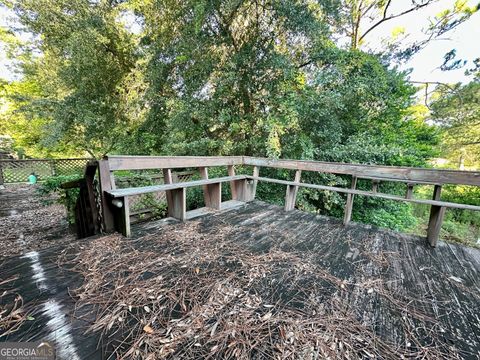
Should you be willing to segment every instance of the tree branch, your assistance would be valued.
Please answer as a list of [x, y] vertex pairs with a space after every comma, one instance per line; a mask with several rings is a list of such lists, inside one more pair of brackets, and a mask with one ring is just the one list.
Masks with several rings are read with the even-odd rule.
[[382, 19], [381, 19], [373, 25], [368, 29], [366, 31], [359, 39], [358, 42], [361, 42], [365, 37], [365, 36], [377, 27], [383, 23], [392, 19], [397, 18], [412, 12], [420, 9], [429, 5], [434, 0], [429, 0], [423, 4], [415, 6], [398, 14], [390, 15], [391, 16], [386, 16], [387, 11], [391, 1], [388, 1], [388, 2], [384, 11]]

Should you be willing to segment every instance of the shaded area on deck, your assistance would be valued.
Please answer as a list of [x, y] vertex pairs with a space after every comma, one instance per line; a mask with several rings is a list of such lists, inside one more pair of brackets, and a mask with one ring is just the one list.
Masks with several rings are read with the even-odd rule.
[[71, 233], [67, 219], [67, 212], [64, 206], [55, 203], [56, 196], [41, 196], [38, 192], [38, 186], [27, 185], [24, 184], [20, 185], [8, 185], [0, 191], [0, 259], [29, 252], [54, 246], [60, 244], [64, 245], [74, 240], [76, 236]]

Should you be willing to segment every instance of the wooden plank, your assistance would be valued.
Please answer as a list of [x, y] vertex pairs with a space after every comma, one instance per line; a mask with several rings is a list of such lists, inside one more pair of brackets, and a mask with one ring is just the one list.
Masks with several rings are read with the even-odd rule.
[[111, 181], [109, 164], [107, 160], [98, 160], [99, 172], [99, 176], [101, 193], [102, 209], [104, 231], [109, 232], [113, 231], [115, 227], [114, 224], [114, 215], [111, 208], [110, 200], [107, 196], [108, 191], [112, 191], [112, 186]]
[[170, 183], [162, 185], [156, 185], [141, 187], [112, 190], [108, 192], [112, 197], [119, 197], [135, 195], [148, 193], [153, 192], [164, 191], [182, 188], [186, 188], [200, 186], [217, 183], [234, 181], [235, 180], [245, 180], [247, 176], [245, 175], [237, 175], [233, 177], [225, 177], [213, 178], [206, 180], [198, 180], [186, 182], [176, 183]]
[[118, 232], [122, 234], [126, 237], [130, 237], [131, 235], [130, 217], [129, 200], [128, 196], [116, 199], [115, 200], [117, 203], [122, 202], [121, 208], [115, 207], [115, 227]]
[[380, 184], [379, 180], [373, 180], [372, 183], [372, 191], [373, 193], [377, 193], [378, 192], [379, 182]]
[[222, 202], [221, 201], [221, 183], [215, 183], [206, 185], [205, 184], [206, 188], [207, 195], [205, 198], [205, 206], [213, 209], [220, 210]]
[[[162, 169], [163, 172], [164, 184], [168, 185], [173, 183], [172, 170], [167, 168], [168, 169]], [[167, 191], [165, 194], [166, 194], [167, 208], [168, 213], [170, 214], [171, 208], [172, 210], [174, 205], [173, 202], [172, 194], [171, 193]]]
[[[359, 177], [359, 179], [368, 180], [373, 180], [389, 182], [391, 182], [412, 183], [408, 180], [402, 179], [394, 179], [386, 177], [374, 177], [367, 176], [363, 177]], [[439, 183], [437, 182], [417, 181], [416, 182], [412, 184], [419, 185], [439, 185]]]
[[[347, 197], [344, 214], [343, 224], [346, 225], [351, 221], [351, 217], [353, 208], [354, 194], [349, 193], [348, 195], [347, 193]], [[357, 177], [353, 176], [351, 180], [351, 189], [354, 190], [356, 189], [357, 181]]]
[[[230, 185], [232, 200], [237, 200], [238, 198], [236, 184], [234, 181], [230, 181]], [[227, 168], [228, 174], [228, 176], [232, 177], [235, 176], [235, 169], [233, 165], [229, 165]]]
[[[351, 194], [381, 198], [389, 200], [393, 200], [402, 201], [421, 204], [443, 206], [451, 208], [456, 208], [460, 209], [469, 210], [480, 211], [480, 206], [462, 204], [447, 202], [431, 200], [415, 199], [406, 199], [403, 197], [392, 195], [380, 193], [374, 193], [366, 191], [341, 188], [329, 186], [319, 185], [304, 183], [296, 183], [292, 181], [288, 181], [268, 178], [258, 177], [257, 180], [286, 185], [296, 185], [302, 187], [331, 191], [342, 193]], [[252, 176], [247, 176], [248, 178], [252, 178]]]
[[[44, 162], [48, 163], [53, 159], [47, 159], [43, 158], [41, 159], [23, 159], [19, 160], [13, 159], [2, 159], [1, 158], [0, 163], [9, 163], [14, 162], [18, 163], [27, 162]], [[56, 159], [56, 161], [89, 161], [94, 160], [91, 158], [64, 158], [60, 159]]]
[[259, 167], [254, 165], [253, 170], [253, 175], [252, 177], [253, 181], [247, 181], [247, 183], [245, 189], [246, 192], [245, 197], [245, 201], [253, 201], [255, 198], [256, 194], [256, 190], [258, 182], [257, 178], [259, 177]]
[[[427, 235], [427, 239], [429, 243], [432, 247], [435, 247], [438, 241], [443, 221], [446, 208], [444, 206], [440, 206], [432, 205], [431, 207], [428, 226]], [[432, 198], [435, 201], [441, 201], [441, 193], [442, 187], [439, 185], [435, 185]]]
[[248, 165], [288, 169], [340, 174], [352, 175], [363, 178], [368, 176], [402, 180], [414, 182], [419, 182], [423, 181], [441, 184], [447, 183], [452, 184], [458, 184], [480, 186], [480, 171], [467, 171], [436, 169], [429, 169], [405, 167], [401, 167], [370, 165], [363, 165], [312, 161], [292, 160], [277, 160], [249, 157], [244, 156], [244, 164]]
[[171, 194], [172, 199], [172, 203], [168, 210], [169, 216], [182, 221], [186, 221], [186, 189], [183, 188], [174, 189], [166, 191]]
[[112, 171], [119, 170], [137, 170], [146, 169], [175, 168], [204, 167], [218, 166], [239, 165], [243, 163], [243, 156], [222, 157], [182, 156], [109, 156], [108, 159]]
[[[202, 186], [204, 198], [204, 203], [206, 207], [210, 207], [206, 204], [209, 203], [210, 203], [210, 195], [208, 187], [208, 185], [206, 184]], [[208, 168], [204, 167], [200, 167], [199, 170], [200, 176], [202, 180], [208, 180]]]
[[[298, 190], [298, 186], [292, 185], [287, 185], [285, 201], [285, 208], [284, 206], [285, 211], [290, 211], [294, 209], [295, 208], [296, 198]], [[294, 182], [299, 183], [301, 179], [301, 170], [297, 170], [295, 173]]]

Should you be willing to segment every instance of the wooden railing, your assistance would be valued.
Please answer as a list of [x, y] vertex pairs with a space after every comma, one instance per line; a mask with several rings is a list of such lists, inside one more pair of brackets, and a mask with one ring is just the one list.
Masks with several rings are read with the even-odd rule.
[[[103, 217], [104, 226], [107, 231], [117, 229], [126, 235], [130, 234], [128, 198], [137, 194], [158, 191], [166, 191], [169, 215], [182, 220], [186, 219], [185, 191], [188, 187], [197, 186], [203, 187], [206, 206], [218, 209], [222, 207], [221, 184], [228, 182], [231, 188], [232, 200], [246, 202], [254, 200], [258, 181], [281, 184], [286, 186], [285, 211], [294, 210], [298, 188], [303, 187], [347, 194], [343, 224], [347, 225], [351, 219], [354, 196], [369, 196], [392, 200], [430, 205], [431, 209], [427, 235], [427, 239], [432, 247], [437, 243], [446, 208], [453, 208], [480, 211], [479, 206], [441, 201], [441, 188], [445, 184], [480, 186], [480, 172], [415, 168], [335, 163], [312, 161], [284, 160], [275, 160], [242, 156], [224, 157], [186, 157], [110, 156], [99, 162]], [[143, 169], [162, 169], [166, 184], [140, 188], [116, 189], [114, 172], [121, 170], [140, 170]], [[351, 188], [345, 188], [305, 183], [301, 181], [302, 171], [347, 175], [351, 177]], [[185, 182], [173, 183], [170, 169], [183, 169], [185, 168], [198, 168], [202, 179], [194, 182]], [[261, 167], [294, 170], [295, 174], [291, 181], [275, 179], [260, 176]], [[378, 192], [378, 185], [380, 181], [406, 183], [406, 192], [404, 197]], [[417, 185], [430, 185], [434, 187], [432, 200], [419, 199], [413, 198], [413, 188]], [[228, 167], [228, 177], [208, 179], [208, 167]], [[356, 186], [358, 178], [372, 181], [372, 191], [357, 190]], [[235, 166], [253, 166], [253, 174], [235, 174]]]

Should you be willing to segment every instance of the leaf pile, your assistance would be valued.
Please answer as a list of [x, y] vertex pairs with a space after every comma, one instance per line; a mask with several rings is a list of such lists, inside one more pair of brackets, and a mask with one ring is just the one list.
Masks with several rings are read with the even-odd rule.
[[31, 320], [29, 312], [24, 303], [23, 297], [12, 288], [11, 283], [18, 279], [18, 276], [14, 276], [0, 281], [0, 340], [8, 335], [17, 331], [26, 320]]
[[[208, 232], [197, 222], [192, 222], [166, 226], [160, 232], [135, 239], [126, 239], [118, 235], [103, 237], [67, 250], [60, 256], [60, 263], [82, 274], [86, 281], [72, 293], [77, 300], [77, 310], [92, 307], [96, 318], [89, 330], [102, 333], [104, 341], [109, 342], [113, 358], [136, 359], [326, 359], [349, 359], [370, 358], [387, 359], [420, 358], [429, 359], [456, 358], [456, 352], [431, 335], [432, 341], [426, 345], [416, 338], [415, 326], [419, 323], [435, 335], [437, 322], [413, 306], [414, 301], [390, 293], [381, 283], [352, 284], [333, 275], [317, 263], [308, 255], [274, 246], [267, 251], [251, 246], [236, 240], [237, 228], [220, 223]], [[388, 302], [404, 321], [400, 331], [406, 340], [400, 344], [394, 344], [377, 334], [373, 323], [366, 324], [357, 314], [365, 309], [353, 309], [348, 301], [354, 291], [368, 292]]]

